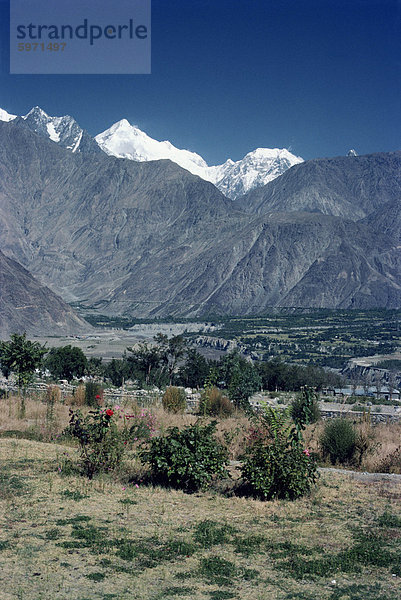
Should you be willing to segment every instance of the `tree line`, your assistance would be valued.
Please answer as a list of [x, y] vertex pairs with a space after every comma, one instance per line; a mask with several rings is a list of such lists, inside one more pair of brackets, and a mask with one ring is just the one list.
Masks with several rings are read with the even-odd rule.
[[277, 391], [298, 391], [304, 386], [312, 386], [318, 390], [324, 387], [339, 384], [337, 376], [318, 367], [287, 364], [278, 359], [252, 363], [236, 351], [229, 353], [217, 360], [207, 359], [194, 348], [190, 348], [182, 335], [170, 337], [160, 333], [153, 338], [153, 343], [143, 342], [134, 347], [128, 347], [122, 358], [105, 363], [100, 358], [92, 357], [88, 359], [80, 348], [70, 345], [48, 349], [37, 342], [30, 342], [25, 335], [13, 334], [8, 342], [0, 342], [0, 367], [6, 378], [12, 373], [16, 374], [19, 387], [25, 387], [33, 378], [35, 370], [48, 371], [53, 379], [70, 381], [87, 376], [108, 382], [117, 387], [121, 387], [128, 380], [134, 381], [140, 386], [156, 386], [160, 388], [170, 385], [179, 385], [192, 388], [200, 388], [206, 385], [213, 385], [227, 390], [230, 400], [239, 407], [246, 405], [249, 397], [258, 390]]

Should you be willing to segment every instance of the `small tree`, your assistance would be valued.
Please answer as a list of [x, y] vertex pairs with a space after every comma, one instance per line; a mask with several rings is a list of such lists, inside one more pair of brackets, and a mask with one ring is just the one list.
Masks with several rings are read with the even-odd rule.
[[261, 379], [254, 365], [241, 356], [236, 350], [232, 353], [227, 355], [223, 360], [220, 369], [220, 375], [225, 382], [228, 389], [228, 394], [230, 399], [237, 408], [246, 412], [250, 412], [251, 408], [249, 402], [249, 397], [261, 387]]
[[312, 388], [305, 386], [292, 402], [290, 408], [290, 413], [293, 420], [299, 427], [317, 422], [320, 418], [319, 398], [317, 392]]
[[26, 388], [33, 380], [35, 370], [41, 366], [43, 357], [47, 350], [46, 348], [37, 342], [32, 342], [26, 339], [26, 333], [21, 335], [17, 334], [11, 334], [9, 342], [0, 342], [0, 363], [3, 374], [8, 377], [10, 373], [14, 373], [17, 377], [17, 384], [20, 392], [23, 391], [21, 402], [21, 418], [25, 413], [25, 396]]
[[234, 411], [234, 407], [228, 397], [223, 394], [222, 391], [215, 386], [205, 388], [201, 396], [198, 411], [199, 415], [208, 416], [216, 416], [223, 418], [231, 416]]
[[187, 406], [186, 397], [185, 391], [181, 388], [170, 386], [168, 386], [162, 398], [163, 409], [171, 413], [182, 414], [184, 413]]
[[325, 424], [324, 430], [320, 440], [320, 444], [323, 456], [328, 457], [333, 465], [337, 462], [343, 464], [352, 462], [356, 451], [357, 434], [355, 428], [351, 422], [345, 418], [337, 417], [337, 418], [328, 420]]
[[45, 365], [55, 379], [64, 379], [71, 381], [74, 377], [79, 378], [83, 376], [87, 368], [88, 362], [81, 348], [69, 346], [60, 347], [51, 349], [45, 361]]

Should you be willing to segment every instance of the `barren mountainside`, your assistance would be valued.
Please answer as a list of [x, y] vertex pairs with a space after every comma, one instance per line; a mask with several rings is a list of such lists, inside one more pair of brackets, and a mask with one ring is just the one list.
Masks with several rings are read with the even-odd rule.
[[[283, 203], [253, 215], [239, 210], [214, 186], [167, 160], [136, 162], [99, 154], [72, 153], [24, 128], [5, 122], [0, 124], [0, 247], [63, 298], [97, 308], [103, 313], [148, 316], [261, 313], [270, 306], [375, 307], [401, 307], [401, 274], [398, 245], [386, 229], [391, 229], [394, 207], [399, 207], [399, 153], [310, 161], [294, 167], [260, 190], [274, 186], [269, 197], [280, 198]], [[309, 180], [312, 200], [307, 201]]]
[[88, 332], [92, 329], [90, 325], [76, 315], [72, 309], [59, 297], [32, 277], [24, 268], [15, 261], [6, 257], [0, 250], [0, 339], [5, 339], [12, 333], [22, 333], [26, 331], [28, 335], [61, 334]]
[[380, 153], [363, 156], [351, 156], [326, 159], [316, 159], [294, 166], [278, 178], [264, 186], [251, 191], [234, 202], [237, 208], [252, 213], [260, 214], [269, 212], [296, 211], [318, 212], [346, 218], [355, 221], [362, 219], [388, 202], [394, 200], [399, 202], [401, 198], [401, 151], [391, 153]]

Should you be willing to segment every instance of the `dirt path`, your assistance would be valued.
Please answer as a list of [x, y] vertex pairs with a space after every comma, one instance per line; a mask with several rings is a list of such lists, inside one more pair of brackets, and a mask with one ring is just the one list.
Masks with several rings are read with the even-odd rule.
[[[328, 467], [318, 467], [318, 471], [321, 473], [335, 473], [342, 474], [361, 481], [369, 481], [374, 482], [387, 481], [396, 484], [401, 484], [401, 474], [375, 473], [365, 472], [361, 472], [343, 469], [332, 468]], [[230, 461], [230, 467], [237, 467], [241, 464], [240, 461]]]
[[401, 483], [401, 474], [376, 473], [352, 471], [343, 469], [329, 468], [318, 468], [318, 471], [322, 473], [326, 472], [330, 473], [337, 473], [342, 474], [361, 481], [368, 481], [375, 482], [386, 481], [394, 483]]

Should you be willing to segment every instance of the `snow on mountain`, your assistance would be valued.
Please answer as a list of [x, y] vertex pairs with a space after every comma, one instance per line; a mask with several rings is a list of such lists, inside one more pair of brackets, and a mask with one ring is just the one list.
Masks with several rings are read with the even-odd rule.
[[99, 147], [91, 136], [80, 127], [73, 117], [68, 115], [60, 117], [49, 116], [44, 110], [37, 106], [29, 111], [26, 115], [22, 116], [9, 115], [6, 111], [0, 109], [0, 119], [6, 121], [14, 120], [15, 124], [22, 126], [27, 127], [39, 135], [45, 137], [74, 152], [101, 152]]
[[294, 155], [286, 149], [275, 149], [259, 148], [249, 153], [241, 160], [235, 162], [229, 159], [223, 164], [215, 166], [208, 166], [205, 160], [199, 155], [193, 152], [177, 148], [168, 141], [160, 142], [152, 138], [135, 126], [132, 125], [124, 118], [94, 138], [105, 153], [120, 158], [125, 158], [141, 162], [150, 160], [169, 159], [194, 174], [216, 185], [227, 197], [234, 199], [244, 194], [255, 187], [260, 187], [282, 174], [290, 167], [303, 161], [303, 159]]
[[199, 154], [185, 149], [179, 149], [168, 141], [156, 141], [124, 118], [93, 138], [79, 126], [73, 117], [69, 116], [56, 117], [50, 116], [37, 105], [24, 116], [14, 116], [0, 108], [0, 120], [7, 121], [13, 120], [18, 125], [27, 127], [39, 135], [47, 138], [73, 152], [99, 153], [103, 151], [109, 155], [141, 162], [164, 159], [169, 159], [190, 172], [213, 184], [228, 197], [234, 200], [254, 188], [263, 186], [303, 160], [285, 149], [277, 149], [259, 148], [247, 154], [243, 159], [236, 161], [229, 159], [221, 165], [209, 166]]
[[208, 168], [207, 164], [202, 157], [195, 153], [174, 147], [169, 141], [164, 141], [160, 142], [152, 138], [135, 126], [131, 125], [126, 119], [123, 119], [95, 137], [95, 139], [103, 151], [107, 154], [120, 158], [125, 158], [141, 162], [164, 159], [169, 159], [184, 168], [195, 174], [202, 176], [203, 170]]
[[282, 174], [288, 169], [296, 164], [303, 162], [303, 159], [294, 155], [286, 149], [277, 149], [259, 148], [246, 154], [244, 158], [238, 161], [234, 162], [230, 159], [222, 165], [208, 168], [213, 177], [211, 180], [228, 198], [235, 199], [253, 189], [264, 185], [271, 181]]
[[3, 121], [8, 122], [16, 118], [16, 115], [9, 114], [8, 112], [3, 109], [0, 108], [0, 120]]

